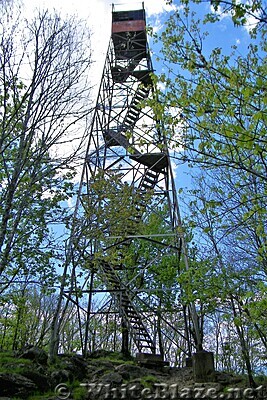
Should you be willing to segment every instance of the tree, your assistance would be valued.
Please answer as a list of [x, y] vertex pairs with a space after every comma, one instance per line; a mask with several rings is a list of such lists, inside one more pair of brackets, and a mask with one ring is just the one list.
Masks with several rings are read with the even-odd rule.
[[29, 344], [43, 348], [47, 348], [49, 340], [49, 335], [50, 325], [54, 311], [55, 306], [56, 294], [51, 292], [46, 294], [34, 284], [17, 285], [6, 293], [1, 297], [0, 308], [0, 327], [1, 337], [0, 348], [6, 350], [19, 350]]
[[[47, 11], [35, 12], [31, 21], [24, 18], [16, 4], [0, 4], [1, 9], [0, 28], [1, 32], [0, 53], [0, 78], [1, 82], [0, 103], [1, 114], [0, 125], [0, 175], [2, 184], [0, 191], [0, 247], [1, 251], [0, 260], [1, 292], [11, 299], [15, 290], [23, 286], [24, 292], [33, 285], [40, 285], [43, 291], [57, 286], [60, 265], [65, 261], [64, 247], [67, 234], [67, 224], [70, 210], [66, 201], [73, 196], [73, 179], [76, 172], [77, 157], [83, 149], [83, 137], [87, 129], [88, 118], [91, 110], [90, 99], [90, 85], [88, 81], [88, 72], [91, 64], [90, 33], [85, 24], [73, 17], [65, 20], [55, 13], [50, 15]], [[24, 293], [19, 301], [22, 317]], [[64, 234], [59, 238], [61, 230]]]
[[[266, 165], [265, 161], [266, 143], [265, 137], [266, 125], [266, 104], [265, 97], [266, 75], [266, 51], [264, 43], [259, 40], [265, 36], [265, 29], [259, 25], [255, 27], [247, 53], [244, 57], [240, 56], [234, 44], [230, 55], [224, 54], [222, 49], [214, 48], [209, 55], [205, 48], [205, 39], [208, 33], [203, 31], [203, 26], [217, 21], [219, 16], [215, 11], [201, 20], [196, 18], [190, 8], [194, 2], [186, 2], [187, 6], [176, 11], [167, 22], [166, 27], [159, 37], [162, 42], [162, 53], [167, 62], [168, 73], [163, 74], [157, 79], [166, 85], [166, 96], [160, 96], [163, 104], [161, 112], [170, 107], [175, 107], [176, 115], [168, 115], [167, 123], [182, 128], [180, 137], [181, 143], [185, 148], [185, 152], [180, 158], [212, 168], [214, 166], [230, 166], [234, 169], [246, 171], [266, 181]], [[237, 17], [233, 17], [235, 23], [244, 24], [246, 20], [238, 19], [240, 8], [244, 11], [249, 5], [241, 6], [232, 6]], [[258, 20], [258, 8], [261, 2], [254, 2], [249, 11]], [[178, 139], [170, 134], [170, 141]], [[211, 2], [218, 7], [219, 2]], [[233, 2], [221, 2], [226, 5]]]
[[[2, 13], [0, 24], [1, 28], [1, 93], [0, 102], [1, 110], [0, 149], [1, 179], [3, 183], [0, 193], [1, 198], [0, 241], [1, 254], [0, 267], [5, 289], [27, 262], [32, 262], [39, 250], [39, 264], [41, 255], [47, 255], [44, 264], [57, 255], [51, 244], [49, 225], [64, 219], [65, 210], [60, 209], [60, 203], [66, 200], [71, 193], [72, 185], [70, 180], [73, 174], [71, 167], [75, 154], [74, 149], [69, 154], [66, 145], [72, 141], [78, 129], [75, 125], [83, 122], [86, 129], [86, 119], [90, 110], [88, 103], [89, 87], [86, 81], [86, 75], [91, 62], [88, 31], [82, 29], [82, 25], [74, 19], [65, 22], [57, 15], [50, 15], [46, 11], [35, 16], [31, 23], [17, 15], [15, 7], [10, 10], [1, 5]], [[67, 155], [59, 152], [59, 146], [65, 146]]]
[[[154, 80], [164, 84], [166, 89], [164, 94], [159, 94], [161, 103], [155, 107], [158, 116], [164, 120], [166, 129], [165, 134], [170, 145], [177, 146], [177, 131], [179, 132], [178, 141], [184, 151], [172, 155], [179, 162], [187, 162], [196, 169], [201, 169], [197, 185], [191, 192], [193, 200], [189, 209], [190, 222], [197, 244], [197, 261], [190, 264], [190, 269], [182, 274], [180, 279], [191, 283], [191, 289], [184, 295], [190, 295], [204, 303], [206, 309], [211, 317], [219, 307], [227, 307], [225, 315], [235, 329], [243, 359], [252, 385], [253, 381], [252, 354], [249, 347], [252, 340], [258, 341], [265, 347], [266, 330], [263, 321], [254, 319], [254, 310], [265, 302], [266, 274], [265, 270], [266, 256], [266, 127], [266, 48], [265, 44], [266, 26], [266, 13], [262, 2], [211, 1], [211, 9], [207, 15], [195, 13], [202, 7], [202, 1], [182, 1], [183, 7], [179, 7], [168, 20], [162, 33], [156, 38], [161, 40], [166, 72]], [[229, 51], [221, 48], [214, 48], [209, 52], [206, 46], [208, 34], [204, 29], [220, 21], [220, 16], [228, 14], [236, 28], [247, 26], [253, 16], [254, 27], [250, 27], [249, 45], [246, 54], [241, 56], [234, 44]], [[209, 254], [208, 260], [200, 254]], [[214, 287], [218, 296], [214, 299]]]
[[[260, 354], [266, 346], [265, 308], [264, 306], [266, 295], [266, 260], [265, 249], [266, 227], [266, 217], [264, 205], [260, 203], [260, 197], [261, 186], [259, 182], [255, 182], [255, 177], [250, 181], [249, 176], [243, 177], [241, 173], [237, 174], [225, 169], [210, 173], [206, 172], [196, 182], [196, 186], [193, 190], [193, 199], [190, 204], [190, 224], [194, 227], [196, 240], [199, 244], [196, 253], [201, 254], [204, 248], [210, 259], [215, 261], [207, 268], [208, 275], [203, 276], [204, 280], [200, 280], [195, 291], [202, 294], [202, 300], [213, 305], [210, 311], [214, 312], [221, 307], [221, 302], [227, 305], [227, 313], [222, 313], [236, 328], [240, 340], [243, 344], [243, 351], [247, 359], [251, 357], [245, 349], [244, 334], [258, 345], [259, 353], [258, 368], [261, 364]], [[263, 210], [255, 213], [252, 205], [258, 200], [258, 210]], [[217, 299], [213, 299], [214, 287], [216, 287]], [[255, 308], [262, 311], [254, 317]], [[202, 276], [204, 271], [202, 267], [202, 272], [198, 271]]]

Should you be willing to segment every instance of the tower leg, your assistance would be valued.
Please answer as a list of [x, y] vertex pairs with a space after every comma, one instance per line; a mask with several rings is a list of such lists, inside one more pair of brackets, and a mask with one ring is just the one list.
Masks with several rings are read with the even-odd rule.
[[213, 352], [203, 351], [197, 351], [193, 356], [193, 370], [194, 378], [196, 382], [214, 382], [215, 378], [214, 356]]
[[129, 331], [126, 323], [123, 317], [122, 320], [122, 344], [121, 351], [123, 355], [127, 357], [130, 355], [129, 344]]

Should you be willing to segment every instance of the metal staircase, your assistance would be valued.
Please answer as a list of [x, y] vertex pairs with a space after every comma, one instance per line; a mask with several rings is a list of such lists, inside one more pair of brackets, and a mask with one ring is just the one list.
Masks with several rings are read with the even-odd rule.
[[[92, 311], [95, 296], [99, 293], [109, 293], [117, 306], [116, 310], [125, 324], [139, 353], [149, 353], [154, 356], [158, 356], [159, 349], [156, 341], [152, 340], [151, 332], [156, 330], [151, 326], [147, 326], [147, 321], [137, 307], [141, 302], [136, 301], [137, 293], [133, 296], [134, 291], [127, 280], [127, 266], [124, 261], [129, 246], [143, 239], [139, 229], [145, 213], [153, 211], [153, 206], [163, 199], [173, 208], [169, 214], [170, 229], [175, 228], [179, 223], [178, 207], [169, 159], [164, 138], [159, 130], [160, 126], [146, 100], [153, 96], [154, 91], [151, 76], [153, 70], [147, 43], [145, 15], [144, 9], [129, 11], [115, 11], [113, 6], [112, 19], [112, 32], [101, 81], [87, 146], [85, 160], [76, 208], [73, 247], [71, 256], [74, 263], [71, 275], [80, 288], [81, 299], [77, 293], [74, 301], [77, 306], [88, 296], [87, 310], [79, 311], [79, 319], [82, 331], [83, 323], [81, 318], [85, 315], [85, 332], [82, 338], [85, 354], [88, 340], [90, 322], [96, 313]], [[116, 232], [113, 236], [112, 226], [107, 228], [98, 238], [95, 234], [98, 221], [97, 217], [99, 210], [105, 211], [105, 192], [98, 198], [91, 182], [98, 183], [99, 176], [109, 179], [115, 177], [121, 180], [115, 189], [120, 192], [126, 184], [132, 189], [130, 198], [132, 214], [121, 224], [123, 231], [121, 236]], [[164, 239], [159, 238], [158, 244], [165, 246]], [[76, 237], [82, 241], [82, 245], [76, 245]], [[88, 219], [87, 208], [93, 208]], [[109, 225], [109, 215], [105, 215], [107, 225]], [[118, 211], [118, 218], [123, 218], [123, 211], [121, 216]], [[134, 267], [137, 272], [139, 265]], [[100, 222], [99, 227], [100, 232], [102, 226]], [[117, 200], [116, 207], [120, 208]]]
[[121, 281], [119, 277], [116, 273], [114, 268], [109, 264], [105, 262], [101, 262], [101, 267], [103, 271], [105, 276], [106, 282], [108, 288], [113, 294], [121, 311], [122, 316], [127, 325], [133, 339], [139, 352], [148, 352], [155, 353], [156, 349], [155, 345], [149, 333], [144, 324], [141, 315], [137, 311], [133, 304], [129, 291]]
[[147, 98], [149, 94], [150, 88], [149, 86], [144, 86], [143, 84], [139, 84], [139, 85], [136, 91], [132, 100], [129, 108], [128, 109], [122, 125], [122, 129], [125, 131], [132, 130], [134, 127], [140, 116], [141, 106], [142, 101], [143, 101]]
[[[151, 78], [152, 66], [147, 44], [144, 9], [136, 11], [122, 12], [113, 12], [112, 35], [107, 57], [106, 69], [103, 74], [98, 100], [92, 135], [96, 136], [98, 144], [87, 157], [91, 176], [100, 170], [109, 172], [115, 170], [119, 172], [119, 163], [123, 164], [122, 170], [126, 170], [125, 177], [132, 176], [133, 197], [134, 209], [132, 214], [124, 223], [124, 238], [115, 240], [111, 246], [113, 251], [117, 253], [116, 263], [109, 262], [109, 252], [100, 262], [101, 274], [107, 288], [118, 306], [120, 314], [137, 348], [140, 353], [156, 353], [156, 346], [145, 324], [144, 319], [134, 305], [133, 297], [126, 283], [121, 280], [120, 270], [127, 268], [123, 265], [124, 257], [138, 230], [138, 226], [147, 208], [147, 200], [149, 196], [153, 196], [158, 183], [166, 174], [168, 164], [166, 155], [156, 146], [152, 149], [143, 146], [139, 143], [151, 143], [147, 130], [142, 127], [141, 120], [151, 126], [155, 125], [153, 112], [145, 110], [144, 103], [153, 91]], [[101, 135], [104, 141], [101, 148]], [[92, 141], [96, 140], [92, 136]], [[101, 159], [102, 151], [104, 155]], [[153, 128], [156, 135], [157, 131]]]
[[135, 207], [135, 211], [131, 217], [125, 223], [127, 237], [123, 243], [119, 242], [113, 246], [119, 250], [119, 256], [117, 259], [118, 265], [112, 265], [106, 262], [101, 262], [101, 267], [104, 274], [107, 287], [111, 292], [119, 307], [121, 315], [139, 352], [147, 352], [155, 354], [156, 352], [156, 347], [149, 332], [145, 326], [142, 317], [135, 307], [130, 294], [126, 286], [121, 280], [116, 272], [116, 269], [122, 269], [125, 267], [119, 262], [121, 262], [131, 242], [133, 237], [136, 233], [136, 227], [141, 220], [142, 216], [145, 211], [147, 202], [146, 197], [150, 191], [151, 194], [156, 185], [160, 174], [147, 168], [144, 173], [138, 187], [134, 202]]
[[136, 91], [128, 108], [125, 116], [123, 121], [119, 127], [107, 130], [103, 132], [107, 147], [116, 146], [121, 146], [123, 147], [132, 154], [136, 156], [138, 155], [141, 156], [140, 151], [132, 145], [125, 135], [128, 132], [132, 132], [134, 128], [136, 123], [140, 117], [142, 107], [141, 103], [146, 100], [149, 94], [151, 87], [149, 86], [144, 86], [141, 82]]

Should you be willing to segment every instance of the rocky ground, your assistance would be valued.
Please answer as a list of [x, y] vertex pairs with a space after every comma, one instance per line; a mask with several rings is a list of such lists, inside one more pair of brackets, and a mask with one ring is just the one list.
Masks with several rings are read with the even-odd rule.
[[79, 355], [59, 355], [56, 364], [49, 365], [47, 354], [42, 349], [31, 347], [13, 356], [9, 353], [0, 353], [0, 400], [18, 399], [43, 400], [86, 400], [92, 399], [96, 400], [111, 399], [170, 399], [174, 400], [183, 399], [211, 399], [225, 400], [236, 399], [256, 399], [267, 400], [267, 383], [258, 384], [256, 388], [249, 388], [244, 377], [239, 377], [229, 374], [216, 372], [213, 382], [195, 382], [194, 380], [192, 368], [159, 367], [148, 368], [137, 364], [134, 359], [124, 359], [122, 355], [103, 351], [96, 352], [85, 359]]

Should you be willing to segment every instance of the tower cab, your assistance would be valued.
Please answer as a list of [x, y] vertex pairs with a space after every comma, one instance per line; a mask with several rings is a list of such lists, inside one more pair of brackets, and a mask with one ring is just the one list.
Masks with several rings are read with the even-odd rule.
[[147, 41], [146, 24], [144, 4], [143, 3], [143, 8], [138, 10], [122, 11], [115, 11], [113, 4], [112, 19], [112, 27], [111, 38], [113, 43], [114, 55], [114, 66], [112, 73], [114, 80], [118, 82], [123, 82], [128, 78], [130, 74], [134, 75], [137, 77], [141, 74], [137, 71], [151, 71], [152, 69], [149, 52], [147, 46]]

